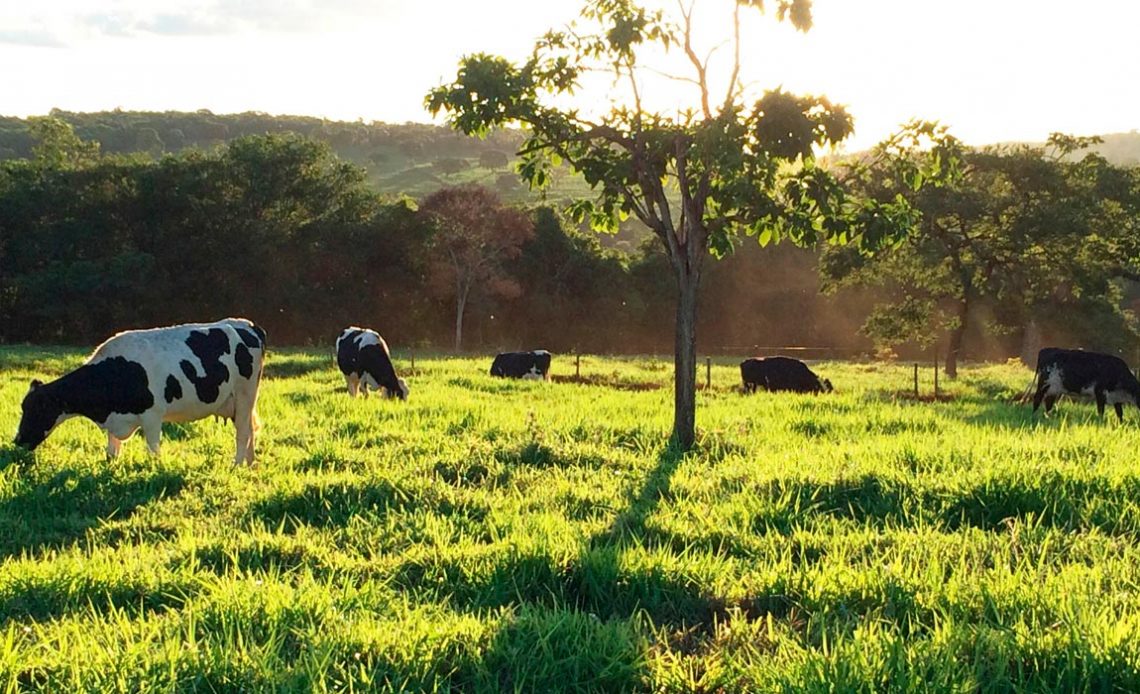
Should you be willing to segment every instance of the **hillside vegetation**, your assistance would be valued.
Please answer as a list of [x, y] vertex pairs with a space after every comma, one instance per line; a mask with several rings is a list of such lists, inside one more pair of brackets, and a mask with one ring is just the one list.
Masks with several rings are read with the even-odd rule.
[[[82, 140], [98, 141], [104, 153], [146, 153], [156, 156], [192, 148], [209, 150], [244, 136], [293, 133], [328, 143], [338, 156], [367, 170], [369, 185], [382, 194], [420, 197], [444, 186], [475, 182], [494, 189], [506, 199], [516, 202], [559, 200], [586, 187], [567, 171], [556, 172], [556, 184], [543, 195], [530, 193], [514, 174], [515, 152], [524, 138], [519, 131], [499, 130], [484, 140], [466, 137], [444, 126], [415, 123], [395, 124], [333, 121], [303, 116], [272, 116], [264, 113], [214, 114], [205, 110], [194, 112], [134, 112], [124, 111], [77, 113], [54, 110], [51, 114], [71, 124]], [[0, 116], [0, 159], [31, 157], [33, 142], [23, 119]]]
[[[485, 139], [469, 138], [445, 126], [416, 123], [346, 122], [310, 117], [259, 113], [215, 114], [205, 109], [193, 112], [147, 112], [119, 111], [80, 113], [56, 110], [50, 114], [71, 124], [80, 138], [99, 142], [104, 153], [147, 153], [153, 156], [194, 148], [207, 150], [248, 135], [294, 133], [328, 143], [338, 156], [365, 169], [370, 187], [383, 195], [420, 197], [446, 186], [473, 182], [492, 188], [508, 201], [519, 203], [561, 202], [586, 193], [585, 184], [564, 167], [553, 170], [553, 183], [543, 192], [531, 192], [513, 171], [524, 133], [514, 130], [496, 130]], [[1103, 134], [1104, 142], [1091, 149], [1115, 165], [1128, 166], [1140, 165], [1140, 132]], [[33, 141], [22, 118], [0, 116], [0, 160], [31, 156]], [[649, 232], [635, 220], [628, 220], [616, 237], [602, 236], [603, 243], [631, 249]]]
[[[1134, 408], [1124, 426], [1097, 418], [1091, 405], [1065, 402], [1048, 421], [1009, 401], [1029, 383], [1029, 371], [1011, 366], [966, 366], [944, 402], [917, 402], [905, 397], [912, 373], [905, 365], [822, 363], [816, 367], [839, 391], [829, 396], [740, 395], [735, 359], [713, 368], [713, 387], [698, 394], [702, 426], [695, 451], [683, 456], [661, 445], [670, 422], [669, 364], [661, 360], [584, 358], [578, 383], [571, 362], [556, 357], [553, 382], [507, 382], [487, 377], [485, 359], [396, 359], [412, 386], [410, 401], [350, 400], [326, 350], [272, 352], [259, 405], [264, 425], [256, 469], [232, 468], [233, 429], [211, 420], [166, 428], [161, 460], [148, 459], [141, 441], [129, 440], [122, 458], [107, 463], [99, 430], [85, 420], [65, 423], [33, 457], [0, 443], [0, 680], [6, 690], [91, 691], [351, 691], [460, 689], [470, 691], [885, 691], [1135, 690], [1140, 687], [1140, 502], [1140, 437]], [[29, 379], [60, 374], [83, 359], [78, 350], [3, 348], [0, 352], [0, 432], [14, 432]]]

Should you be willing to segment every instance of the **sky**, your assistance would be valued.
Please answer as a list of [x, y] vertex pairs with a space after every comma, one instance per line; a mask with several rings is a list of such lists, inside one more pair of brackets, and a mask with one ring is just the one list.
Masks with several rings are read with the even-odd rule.
[[[309, 115], [341, 120], [433, 122], [423, 107], [424, 94], [453, 75], [463, 54], [486, 52], [521, 60], [537, 36], [574, 19], [582, 0], [1, 0], [0, 5], [0, 115], [33, 116], [57, 108], [71, 111], [124, 110], [172, 110]], [[759, 15], [745, 25], [742, 75], [755, 95], [770, 87], [825, 96], [846, 106], [855, 119], [856, 135], [845, 146], [857, 150], [877, 142], [910, 118], [938, 119], [969, 144], [1044, 139], [1049, 133], [1100, 134], [1140, 129], [1140, 1], [1120, 0], [814, 0], [814, 27], [806, 35]], [[690, 84], [646, 74], [646, 103], [666, 111], [695, 105], [696, 93]], [[696, 33], [703, 52], [718, 43], [729, 0], [697, 0]], [[584, 107], [605, 102], [611, 86], [603, 81], [581, 91]], [[663, 72], [676, 74], [685, 68], [671, 56], [660, 58]], [[729, 51], [720, 49], [713, 61], [727, 58]]]

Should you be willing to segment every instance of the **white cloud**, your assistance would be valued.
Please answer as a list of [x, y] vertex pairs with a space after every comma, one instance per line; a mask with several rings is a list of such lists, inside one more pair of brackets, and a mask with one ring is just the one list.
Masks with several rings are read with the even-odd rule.
[[42, 0], [38, 2], [25, 2], [0, 9], [0, 44], [51, 46], [71, 45], [79, 42], [154, 36], [220, 36], [236, 34], [293, 34], [340, 30], [393, 15], [400, 11], [400, 4], [357, 0], [217, 0], [202, 2], [187, 0], [158, 0], [151, 2], [136, 0], [109, 0], [99, 3], [84, 3], [73, 0]]

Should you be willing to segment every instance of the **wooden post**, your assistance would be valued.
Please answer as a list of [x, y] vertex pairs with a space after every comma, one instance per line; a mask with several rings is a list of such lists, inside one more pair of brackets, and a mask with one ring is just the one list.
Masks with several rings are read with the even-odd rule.
[[711, 390], [711, 357], [706, 357], [706, 389]]
[[919, 396], [919, 366], [916, 361], [913, 366], [913, 377], [914, 397], [917, 399]]
[[580, 379], [580, 354], [576, 354], [576, 373], [575, 375], [576, 379]]
[[415, 354], [414, 350], [415, 349], [411, 350], [411, 365], [410, 370], [414, 372], [415, 368]]
[[935, 349], [934, 358], [934, 397], [936, 401], [939, 395], [938, 357], [938, 353]]

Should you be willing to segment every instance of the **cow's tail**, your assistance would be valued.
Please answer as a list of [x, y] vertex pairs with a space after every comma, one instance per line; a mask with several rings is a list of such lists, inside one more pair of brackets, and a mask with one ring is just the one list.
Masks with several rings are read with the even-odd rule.
[[263, 352], [267, 350], [267, 332], [260, 326], [253, 322], [252, 328], [257, 335], [261, 343], [262, 348]]
[[1034, 371], [1033, 375], [1026, 387], [1021, 393], [1014, 398], [1014, 402], [1021, 404], [1027, 403], [1032, 400], [1034, 391], [1040, 375], [1037, 371]]
[[258, 377], [259, 383], [263, 374], [265, 361], [268, 352], [267, 333], [261, 326], [251, 322], [252, 324], [252, 328], [259, 338], [261, 345], [261, 356]]

